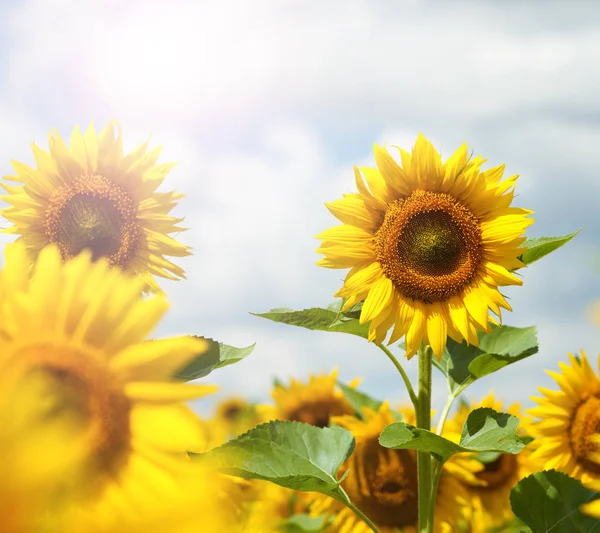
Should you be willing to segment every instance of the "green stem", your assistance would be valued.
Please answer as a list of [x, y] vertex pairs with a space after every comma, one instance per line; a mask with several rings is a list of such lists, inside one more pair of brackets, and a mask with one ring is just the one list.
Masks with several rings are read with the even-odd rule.
[[408, 376], [402, 366], [398, 360], [386, 347], [381, 344], [377, 343], [377, 346], [385, 353], [395, 366], [399, 372], [404, 382], [410, 398], [416, 412], [417, 409], [418, 399], [415, 393], [411, 382]]
[[435, 464], [433, 477], [433, 481], [431, 489], [429, 506], [428, 521], [429, 526], [431, 531], [433, 531], [434, 520], [435, 514], [435, 503], [437, 495], [438, 487], [442, 473], [443, 466], [443, 462], [439, 461], [435, 461]]
[[441, 435], [447, 418], [451, 408], [455, 399], [455, 395], [449, 394], [447, 401], [440, 416], [440, 419], [437, 426], [436, 433], [439, 435]]
[[354, 505], [346, 495], [347, 500], [344, 503], [347, 507], [353, 511], [364, 523], [368, 525], [371, 530], [375, 533], [381, 533], [377, 527], [361, 510]]
[[[430, 347], [422, 344], [418, 353], [418, 402], [416, 412], [416, 420], [418, 428], [430, 431], [431, 427], [431, 400], [432, 378], [432, 351]], [[420, 533], [433, 533], [433, 521], [429, 524], [429, 507], [434, 505], [431, 499], [432, 476], [431, 465], [431, 457], [429, 453], [418, 451], [417, 455], [418, 477], [418, 507], [419, 529]]]

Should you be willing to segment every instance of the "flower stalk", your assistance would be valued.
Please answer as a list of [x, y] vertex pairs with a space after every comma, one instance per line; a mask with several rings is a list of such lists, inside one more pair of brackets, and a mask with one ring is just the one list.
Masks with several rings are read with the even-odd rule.
[[[432, 356], [433, 352], [430, 346], [422, 344], [418, 352], [418, 400], [416, 412], [416, 422], [418, 428], [430, 431], [431, 427], [431, 400], [432, 378]], [[417, 456], [418, 478], [418, 515], [419, 533], [433, 533], [433, 512], [430, 519], [430, 506], [434, 505], [432, 490], [432, 468], [430, 453], [418, 451]]]

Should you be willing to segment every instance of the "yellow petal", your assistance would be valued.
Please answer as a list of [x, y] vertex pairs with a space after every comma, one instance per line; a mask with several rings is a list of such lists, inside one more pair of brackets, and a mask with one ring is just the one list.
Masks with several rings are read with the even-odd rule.
[[394, 294], [394, 288], [391, 280], [384, 276], [382, 277], [373, 284], [363, 305], [360, 318], [360, 323], [364, 324], [383, 312], [386, 307], [390, 304]]
[[177, 371], [182, 369], [192, 359], [206, 353], [208, 346], [208, 341], [191, 337], [177, 337], [179, 338], [164, 339], [147, 341], [141, 344], [135, 345], [120, 352], [111, 360], [111, 367], [116, 371], [123, 372], [137, 381], [148, 380], [169, 380]]
[[161, 403], [167, 403], [187, 401], [195, 399], [216, 392], [219, 387], [211, 385], [185, 384], [181, 383], [131, 382], [125, 386], [125, 393], [130, 399]]

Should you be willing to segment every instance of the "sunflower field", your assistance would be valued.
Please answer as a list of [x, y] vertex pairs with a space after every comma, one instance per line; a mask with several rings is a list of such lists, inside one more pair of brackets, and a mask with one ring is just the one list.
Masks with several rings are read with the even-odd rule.
[[[174, 237], [182, 220], [169, 214], [182, 194], [158, 191], [174, 165], [157, 162], [161, 150], [144, 145], [124, 155], [120, 127], [111, 121], [102, 131], [74, 129], [68, 145], [56, 131], [49, 136], [49, 152], [33, 144], [36, 168], [14, 161], [14, 175], [4, 177], [6, 232], [18, 237], [5, 248], [1, 277], [0, 424], [2, 532], [209, 532], [384, 533], [593, 531], [600, 523], [600, 375], [583, 352], [570, 355], [551, 376], [557, 384], [553, 389], [540, 388], [535, 407], [525, 410], [492, 394], [470, 403], [461, 395], [471, 384], [539, 352], [535, 327], [513, 327], [503, 322], [502, 311], [513, 310], [501, 291], [508, 285], [522, 285], [521, 269], [567, 244], [577, 233], [553, 237], [527, 237], [533, 212], [516, 204], [517, 176], [503, 177], [504, 166], [483, 169], [485, 161], [462, 145], [446, 161], [422, 134], [412, 147], [393, 149], [375, 145], [373, 167], [354, 167], [354, 191], [325, 205], [339, 223], [320, 233], [319, 266], [345, 271], [335, 304], [301, 310], [275, 309], [256, 316], [284, 325], [357, 336], [380, 349], [411, 401], [398, 405], [360, 390], [360, 380], [339, 381], [338, 370], [273, 384], [271, 404], [256, 404], [236, 395], [221, 400], [211, 416], [200, 416], [187, 402], [216, 392], [209, 374], [251, 356], [254, 346], [239, 348], [196, 335], [154, 339], [152, 332], [169, 306], [157, 278], [184, 279], [176, 258], [192, 253]], [[445, 405], [432, 405], [432, 372], [444, 374], [448, 393]], [[418, 365], [416, 382], [405, 370], [408, 365]]]

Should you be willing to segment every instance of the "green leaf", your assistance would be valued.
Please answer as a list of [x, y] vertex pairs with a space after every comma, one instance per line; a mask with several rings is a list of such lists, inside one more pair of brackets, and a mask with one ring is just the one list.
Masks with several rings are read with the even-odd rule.
[[314, 517], [307, 514], [297, 514], [290, 517], [281, 524], [280, 528], [285, 533], [320, 533], [329, 523], [329, 521], [325, 515]]
[[527, 239], [523, 245], [523, 246], [528, 248], [519, 258], [526, 266], [540, 259], [561, 247], [575, 237], [580, 232], [582, 228], [573, 233], [567, 235], [554, 237], [543, 237]]
[[337, 477], [338, 468], [350, 455], [354, 448], [355, 442], [351, 433], [342, 427], [320, 428], [299, 422], [283, 421], [272, 421], [261, 425], [211, 451], [201, 455], [202, 460], [208, 460], [224, 473], [248, 479], [258, 479], [267, 480], [287, 488], [302, 491], [313, 491], [326, 494], [344, 503], [348, 501]]
[[403, 422], [396, 422], [385, 427], [379, 438], [379, 443], [386, 448], [401, 449], [411, 449], [431, 453], [437, 460], [446, 461], [453, 455], [465, 451], [469, 451], [463, 449], [458, 445], [430, 431], [424, 430]]
[[486, 408], [479, 408], [470, 413], [463, 427], [460, 444], [457, 444], [434, 433], [402, 422], [393, 423], [387, 426], [380, 435], [379, 442], [383, 447], [398, 449], [411, 449], [428, 452], [434, 456], [437, 460], [446, 461], [454, 454], [462, 452], [492, 452], [516, 454], [523, 450], [524, 444], [516, 432], [519, 422], [518, 418], [506, 413], [498, 413], [492, 409]]
[[499, 413], [490, 408], [478, 408], [470, 413], [462, 429], [460, 445], [472, 451], [491, 451], [514, 454], [519, 453], [526, 445], [517, 433], [520, 419], [507, 413]]
[[209, 341], [209, 347], [207, 352], [200, 354], [174, 375], [176, 379], [188, 381], [204, 377], [214, 370], [237, 362], [245, 358], [253, 351], [255, 344], [242, 348], [238, 348], [221, 343], [209, 338], [197, 337]]
[[599, 520], [582, 514], [578, 507], [597, 498], [600, 494], [586, 488], [577, 480], [571, 478], [565, 474], [550, 470], [531, 475], [523, 479], [512, 489], [510, 499], [512, 509], [515, 515], [530, 527], [533, 533], [590, 533], [600, 531]]
[[375, 399], [364, 393], [354, 388], [350, 387], [339, 381], [336, 382], [355, 411], [355, 414], [359, 419], [364, 420], [365, 416], [362, 411], [362, 407], [366, 407], [371, 409], [377, 411], [383, 402]]
[[440, 361], [434, 360], [434, 365], [446, 375], [451, 393], [456, 395], [477, 379], [534, 354], [538, 352], [538, 344], [535, 326], [520, 328], [508, 326], [493, 326], [491, 333], [479, 332], [479, 347], [468, 345], [464, 342], [459, 344], [449, 338], [443, 355]]
[[358, 319], [345, 316], [340, 310], [341, 306], [341, 302], [330, 305], [328, 309], [318, 308], [313, 308], [297, 311], [286, 309], [274, 309], [265, 313], [250, 313], [256, 316], [268, 319], [277, 322], [313, 330], [340, 332], [356, 335], [364, 338], [368, 338], [368, 324], [360, 324]]

